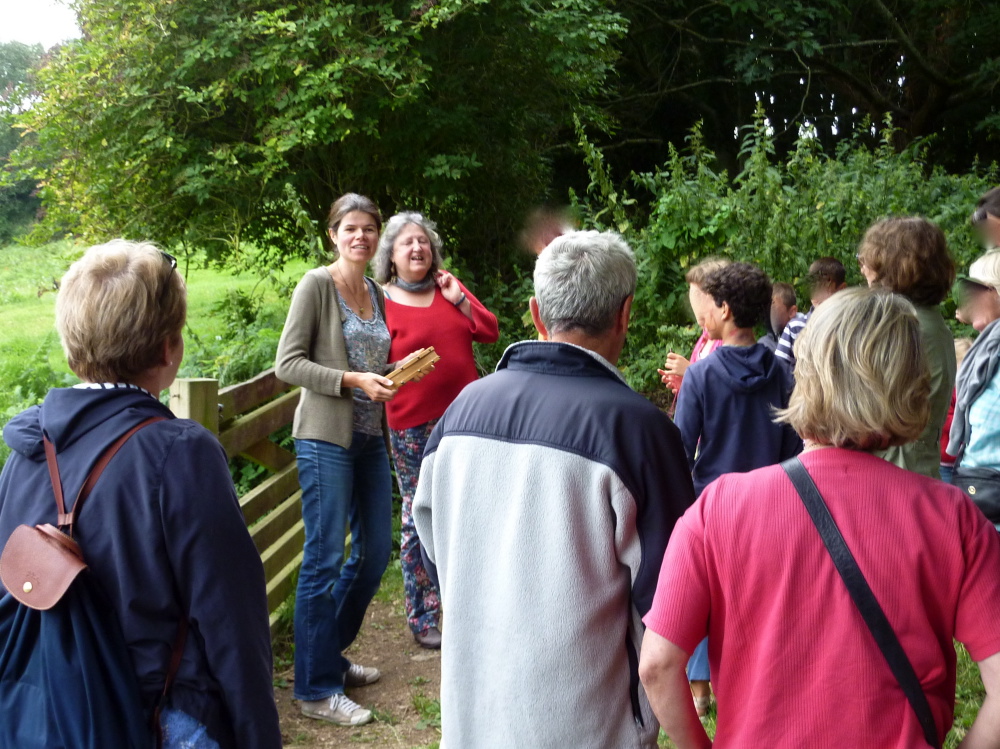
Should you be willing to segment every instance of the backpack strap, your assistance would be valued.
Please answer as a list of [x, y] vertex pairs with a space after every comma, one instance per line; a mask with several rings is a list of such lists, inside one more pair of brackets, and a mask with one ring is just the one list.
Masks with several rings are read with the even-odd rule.
[[[58, 513], [58, 527], [67, 529], [67, 533], [71, 536], [76, 519], [83, 502], [90, 494], [104, 470], [123, 445], [138, 431], [146, 426], [156, 422], [166, 420], [166, 417], [151, 417], [130, 428], [104, 451], [88, 475], [75, 500], [71, 510], [67, 513], [65, 508], [64, 495], [54, 446], [47, 437], [43, 436], [47, 465], [54, 492]], [[155, 736], [157, 749], [161, 749], [163, 741], [162, 729], [160, 725], [160, 714], [180, 666], [186, 642], [189, 623], [186, 617], [179, 620], [163, 690], [155, 708], [151, 721]]]
[[179, 622], [172, 650], [170, 663], [162, 692], [158, 700], [151, 719], [152, 726], [156, 740], [156, 749], [162, 749], [163, 743], [163, 732], [160, 720], [161, 714], [169, 692], [172, 686], [181, 662], [188, 632], [189, 622], [187, 618], [182, 618]]
[[47, 436], [43, 437], [47, 465], [54, 492], [58, 513], [57, 526], [65, 529], [71, 537], [76, 518], [84, 500], [88, 497], [97, 481], [111, 460], [126, 442], [139, 430], [152, 423], [165, 420], [167, 417], [150, 417], [131, 428], [122, 435], [104, 451], [88, 475], [75, 500], [71, 510], [67, 513], [65, 507], [63, 490], [54, 447]]
[[935, 721], [925, 694], [911, 663], [885, 614], [846, 543], [821, 494], [799, 458], [795, 457], [781, 464], [798, 493], [825, 545], [851, 597], [911, 706], [923, 731], [926, 743], [935, 749], [940, 748]]

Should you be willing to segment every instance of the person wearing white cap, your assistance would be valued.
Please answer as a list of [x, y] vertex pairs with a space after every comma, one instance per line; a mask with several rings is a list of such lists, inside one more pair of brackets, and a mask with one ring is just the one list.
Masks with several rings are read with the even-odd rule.
[[947, 451], [958, 456], [951, 483], [965, 490], [989, 519], [1000, 527], [1000, 321], [1000, 251], [991, 251], [974, 261], [967, 275], [958, 277], [958, 302], [957, 319], [974, 327], [980, 334], [964, 359], [957, 376], [957, 400]]

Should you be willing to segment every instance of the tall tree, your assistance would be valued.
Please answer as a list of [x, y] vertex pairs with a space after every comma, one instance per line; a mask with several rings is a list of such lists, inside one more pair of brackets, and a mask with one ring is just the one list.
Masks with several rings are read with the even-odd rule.
[[43, 180], [47, 229], [71, 227], [92, 238], [121, 234], [233, 253], [249, 238], [285, 254], [316, 246], [317, 226], [333, 198], [348, 189], [369, 193], [388, 207], [428, 207], [473, 254], [489, 254], [509, 236], [522, 208], [545, 195], [550, 169], [544, 153], [574, 113], [583, 112], [582, 97], [595, 95], [614, 61], [613, 40], [624, 28], [605, 0], [384, 0], [362, 4], [334, 0], [309, 0], [293, 5], [273, 0], [82, 0], [78, 4], [84, 38], [63, 48], [39, 73], [41, 98], [19, 120], [38, 140], [13, 154], [21, 173]]
[[704, 136], [726, 166], [734, 167], [739, 143], [736, 130], [749, 122], [758, 100], [764, 103], [781, 151], [792, 147], [802, 122], [810, 122], [826, 147], [852, 134], [867, 118], [879, 124], [888, 113], [897, 129], [897, 147], [933, 134], [932, 157], [963, 169], [977, 156], [986, 161], [1000, 159], [1000, 113], [996, 96], [1000, 73], [1000, 37], [992, 31], [1000, 24], [1000, 4], [992, 0], [634, 0], [621, 0], [618, 7], [631, 23], [619, 66], [620, 87], [603, 103], [617, 118], [620, 128], [608, 142], [620, 166], [645, 169], [666, 159], [668, 142], [679, 143], [694, 121], [705, 120]]
[[[20, 133], [12, 127], [13, 116], [32, 100], [31, 72], [38, 65], [43, 53], [40, 45], [28, 45], [14, 41], [0, 44], [0, 173], [8, 172], [9, 155], [20, 143]], [[39, 206], [39, 201], [34, 193], [36, 186], [32, 179], [12, 179], [8, 184], [0, 185], [0, 242], [6, 242], [33, 218]]]

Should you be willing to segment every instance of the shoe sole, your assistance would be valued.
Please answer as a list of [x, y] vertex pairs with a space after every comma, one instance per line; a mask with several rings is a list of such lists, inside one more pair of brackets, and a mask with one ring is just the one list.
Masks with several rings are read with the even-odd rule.
[[340, 721], [336, 720], [331, 717], [322, 714], [312, 713], [305, 710], [301, 710], [302, 715], [315, 720], [319, 720], [343, 727], [356, 727], [370, 723], [374, 716], [370, 713], [366, 716], [356, 721], [352, 720], [344, 721]]

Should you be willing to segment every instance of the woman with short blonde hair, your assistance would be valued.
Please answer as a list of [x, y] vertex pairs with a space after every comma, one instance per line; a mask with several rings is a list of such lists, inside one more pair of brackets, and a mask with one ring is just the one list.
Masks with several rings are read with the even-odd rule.
[[92, 381], [111, 381], [133, 377], [149, 369], [155, 363], [163, 343], [179, 339], [186, 317], [186, 289], [182, 278], [175, 270], [176, 262], [165, 255], [152, 243], [118, 239], [89, 249], [64, 275], [56, 302], [56, 324], [70, 368], [82, 379]]
[[924, 430], [929, 412], [930, 378], [922, 353], [920, 337], [913, 306], [900, 298], [887, 293], [868, 294], [861, 290], [846, 290], [828, 300], [830, 308], [821, 315], [817, 312], [796, 341], [795, 387], [786, 410], [779, 412], [777, 420], [791, 425], [804, 439], [816, 444], [862, 450], [882, 449], [911, 442]]
[[[679, 749], [776, 746], [915, 747], [926, 743], [922, 725], [857, 608], [805, 506], [782, 465], [723, 476], [711, 484], [675, 527], [665, 554], [641, 652], [640, 677], [663, 728]], [[891, 464], [871, 453], [871, 449], [903, 443], [921, 433], [927, 420], [929, 380], [913, 306], [899, 295], [880, 290], [856, 289], [837, 293], [818, 307], [796, 342], [796, 388], [789, 406], [777, 417], [797, 428], [808, 446], [798, 459], [810, 476], [909, 659], [925, 695], [939, 747], [953, 722], [956, 675], [955, 639], [963, 643], [980, 668], [988, 697], [961, 745], [967, 749], [994, 746], [1000, 703], [992, 698], [1000, 688], [1000, 535], [959, 489]], [[718, 712], [714, 743], [709, 740], [688, 696], [683, 666], [706, 633]]]
[[[16, 416], [4, 428], [4, 438], [12, 450], [0, 477], [0, 548], [19, 524], [60, 523], [42, 441], [51, 440], [65, 494], [75, 498], [93, 465], [118, 438], [144, 423], [107, 465], [72, 530], [90, 570], [116, 616], [134, 668], [141, 701], [150, 717], [159, 702], [164, 748], [195, 747], [202, 749], [277, 749], [282, 743], [273, 691], [269, 620], [263, 565], [244, 523], [224, 452], [215, 435], [194, 421], [176, 418], [158, 397], [174, 380], [183, 356], [186, 291], [174, 258], [151, 243], [117, 240], [89, 248], [63, 277], [56, 303], [56, 323], [70, 367], [84, 381], [77, 386], [49, 390], [43, 403]], [[53, 718], [59, 707], [33, 715], [9, 711], [0, 727], [0, 746], [41, 747], [64, 745]], [[161, 700], [175, 647], [182, 653], [167, 699]], [[121, 745], [94, 725], [86, 726], [97, 746]], [[56, 707], [65, 696], [57, 682], [46, 699]], [[4, 681], [0, 686], [0, 703], [15, 704]], [[5, 621], [0, 617], [0, 642], [6, 642]], [[121, 715], [107, 715], [110, 722], [122, 721]]]

